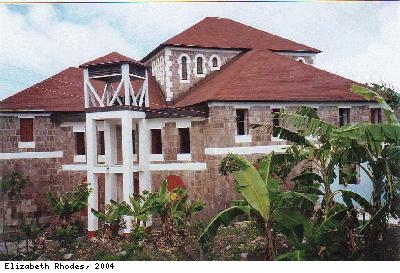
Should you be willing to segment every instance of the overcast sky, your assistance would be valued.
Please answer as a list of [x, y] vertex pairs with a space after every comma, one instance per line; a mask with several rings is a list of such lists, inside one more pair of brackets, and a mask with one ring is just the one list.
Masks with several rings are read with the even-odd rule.
[[217, 16], [229, 18], [304, 44], [323, 50], [317, 57], [315, 66], [360, 82], [384, 82], [392, 84], [399, 92], [400, 88], [400, 2], [356, 2], [350, 3], [336, 2], [298, 3], [187, 3], [123, 4], [64, 4], [0, 5], [0, 100], [71, 66], [75, 66], [113, 51], [117, 51], [125, 55], [139, 60], [159, 44], [207, 16]]

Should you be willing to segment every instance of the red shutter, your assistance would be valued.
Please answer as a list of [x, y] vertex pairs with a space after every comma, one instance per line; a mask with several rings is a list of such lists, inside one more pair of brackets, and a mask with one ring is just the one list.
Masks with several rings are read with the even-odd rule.
[[23, 142], [29, 142], [33, 141], [33, 118], [21, 118], [20, 121], [20, 141]]

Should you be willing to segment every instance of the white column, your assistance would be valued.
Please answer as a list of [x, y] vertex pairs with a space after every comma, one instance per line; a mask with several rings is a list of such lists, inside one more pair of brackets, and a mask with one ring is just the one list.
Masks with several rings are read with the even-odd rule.
[[89, 108], [89, 95], [88, 91], [89, 92], [87, 83], [89, 80], [88, 68], [86, 68], [83, 70], [84, 76], [84, 96], [85, 104], [85, 108]]
[[[117, 153], [116, 126], [106, 120], [104, 123], [104, 134], [105, 156], [105, 163], [107, 166], [114, 165], [117, 160]], [[116, 174], [112, 173], [105, 173], [105, 205], [110, 204], [110, 200], [117, 200], [117, 179]]]
[[[133, 183], [133, 158], [132, 135], [132, 130], [133, 128], [132, 123], [132, 119], [128, 111], [123, 114], [121, 125], [122, 129], [122, 144], [123, 150], [122, 148], [123, 166], [123, 201], [130, 203], [129, 197], [133, 194], [134, 190]], [[126, 222], [126, 229], [123, 231], [128, 234], [132, 228], [131, 217], [125, 216], [124, 218]]]
[[92, 118], [90, 114], [86, 114], [86, 133], [87, 155], [87, 180], [89, 184], [92, 189], [92, 191], [88, 198], [88, 232], [98, 231], [98, 219], [91, 212], [92, 208], [98, 211], [98, 183], [96, 174], [94, 172], [94, 168], [97, 163], [97, 134], [96, 121]]
[[[150, 148], [150, 141], [151, 137], [149, 128], [146, 119], [140, 119], [138, 126], [139, 136], [139, 164], [141, 167], [142, 171], [139, 172], [139, 192], [146, 190], [151, 192], [151, 175], [149, 170], [150, 156], [151, 151]], [[146, 224], [147, 226], [151, 226], [151, 218]]]
[[124, 89], [125, 93], [124, 92], [125, 98], [125, 105], [130, 105], [130, 85], [129, 68], [129, 64], [124, 64], [121, 66], [122, 72], [122, 78], [124, 82], [123, 85], [124, 85]]

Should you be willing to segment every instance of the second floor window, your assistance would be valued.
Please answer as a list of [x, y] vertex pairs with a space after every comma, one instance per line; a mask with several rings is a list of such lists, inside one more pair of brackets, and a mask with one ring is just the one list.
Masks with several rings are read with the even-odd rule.
[[212, 60], [212, 67], [218, 67], [218, 60], [215, 56]]
[[350, 108], [339, 108], [339, 125], [342, 126], [349, 124], [350, 124]]
[[190, 133], [189, 128], [180, 128], [178, 129], [179, 135], [179, 153], [182, 154], [190, 154]]
[[85, 133], [83, 132], [75, 132], [75, 154], [78, 155], [84, 155], [86, 154], [85, 145]]
[[280, 118], [281, 109], [279, 108], [274, 108], [271, 110], [272, 122], [274, 127], [281, 126], [281, 116]]
[[20, 141], [23, 142], [32, 142], [33, 140], [33, 118], [20, 118]]
[[370, 115], [371, 113], [370, 120], [373, 125], [374, 124], [380, 123], [382, 122], [381, 109], [382, 108], [371, 108], [370, 111], [371, 111]]
[[248, 110], [246, 109], [236, 109], [236, 115], [237, 131], [237, 135], [248, 135]]
[[198, 57], [196, 60], [197, 74], [203, 74], [203, 59], [202, 57]]
[[105, 144], [104, 135], [104, 131], [100, 131], [98, 132], [99, 138], [99, 155], [105, 155]]
[[186, 80], [188, 79], [187, 64], [187, 57], [183, 56], [181, 59], [181, 72], [182, 70], [181, 78], [182, 80]]
[[161, 133], [161, 129], [151, 129], [151, 148], [152, 154], [162, 154], [162, 144]]

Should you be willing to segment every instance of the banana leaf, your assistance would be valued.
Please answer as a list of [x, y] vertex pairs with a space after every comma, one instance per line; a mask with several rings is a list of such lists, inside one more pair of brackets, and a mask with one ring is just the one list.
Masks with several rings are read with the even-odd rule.
[[199, 242], [203, 244], [213, 240], [217, 233], [219, 226], [223, 224], [223, 225], [227, 226], [236, 216], [247, 214], [250, 212], [251, 208], [250, 206], [233, 206], [219, 213], [211, 222], [206, 228], [201, 235], [199, 239]]

